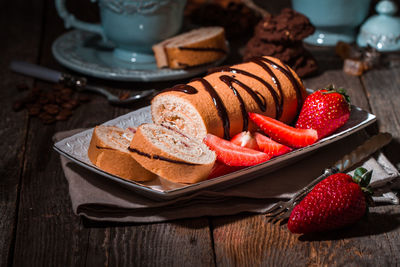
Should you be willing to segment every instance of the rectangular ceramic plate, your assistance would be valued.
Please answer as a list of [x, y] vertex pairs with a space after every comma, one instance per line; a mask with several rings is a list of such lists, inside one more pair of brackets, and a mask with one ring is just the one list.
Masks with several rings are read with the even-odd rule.
[[[174, 184], [168, 182], [160, 178], [147, 182], [140, 183], [126, 180], [103, 171], [92, 164], [87, 156], [87, 152], [90, 142], [93, 129], [89, 129], [62, 140], [54, 144], [54, 149], [62, 155], [82, 166], [111, 180], [140, 194], [156, 199], [171, 199], [180, 196], [190, 194], [203, 189], [211, 190], [215, 190], [241, 183], [257, 177], [260, 172], [264, 174], [271, 172], [300, 159], [307, 154], [329, 144], [337, 141], [371, 124], [376, 120], [375, 116], [353, 105], [350, 117], [347, 123], [334, 134], [321, 140], [314, 144], [307, 147], [295, 150], [289, 153], [272, 159], [264, 163], [246, 168], [232, 173], [209, 180], [190, 185]], [[150, 106], [134, 111], [104, 123], [106, 125], [114, 125], [123, 128], [138, 126], [143, 123], [151, 123]]]

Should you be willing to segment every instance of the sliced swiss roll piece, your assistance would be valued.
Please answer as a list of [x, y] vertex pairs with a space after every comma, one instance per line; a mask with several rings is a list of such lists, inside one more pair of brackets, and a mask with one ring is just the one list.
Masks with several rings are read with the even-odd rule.
[[128, 148], [134, 135], [135, 129], [129, 128], [125, 130], [118, 127], [101, 125], [94, 128], [88, 152], [88, 157], [93, 164], [104, 171], [128, 180], [139, 181], [148, 181], [157, 178], [155, 174], [142, 167], [134, 158], [132, 158]]
[[201, 140], [192, 138], [173, 129], [161, 125], [151, 124], [143, 124], [137, 128], [137, 131], [130, 144], [129, 149], [133, 158], [145, 168], [161, 177], [176, 183], [192, 184], [207, 179], [216, 159], [215, 153], [208, 148]]
[[166, 68], [179, 69], [210, 63], [222, 58], [226, 55], [228, 50], [225, 37], [224, 29], [221, 27], [203, 27], [173, 37], [165, 40], [161, 43], [157, 44], [152, 47], [156, 60], [157, 66], [160, 68]]
[[165, 90], [154, 97], [151, 104], [152, 121], [157, 124], [167, 124], [178, 129], [188, 135], [203, 139], [209, 133], [229, 140], [234, 135], [243, 131], [254, 129], [255, 125], [249, 120], [248, 112], [257, 113], [274, 118], [286, 123], [292, 122], [298, 114], [307, 94], [301, 80], [293, 70], [276, 58], [268, 57], [259, 57], [237, 65], [221, 67], [213, 70], [206, 76], [202, 78], [195, 78], [187, 84], [180, 84]]

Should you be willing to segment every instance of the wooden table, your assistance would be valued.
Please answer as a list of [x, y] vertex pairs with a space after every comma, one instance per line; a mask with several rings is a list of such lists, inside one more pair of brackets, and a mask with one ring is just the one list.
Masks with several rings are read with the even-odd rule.
[[[368, 222], [364, 221], [351, 228], [307, 239], [289, 233], [286, 227], [266, 223], [264, 216], [247, 214], [219, 217], [205, 217], [150, 224], [105, 224], [88, 221], [73, 214], [65, 178], [61, 169], [59, 155], [52, 150], [52, 137], [55, 132], [72, 129], [91, 127], [149, 103], [142, 103], [128, 109], [109, 106], [103, 97], [92, 95], [90, 103], [80, 106], [68, 121], [44, 126], [38, 119], [29, 117], [26, 111], [12, 112], [12, 103], [23, 94], [15, 89], [21, 82], [49, 90], [53, 85], [12, 73], [8, 69], [9, 62], [13, 59], [25, 60], [65, 71], [53, 58], [50, 51], [51, 43], [66, 30], [56, 14], [52, 0], [35, 1], [19, 0], [8, 1], [2, 0], [0, 6], [0, 49], [2, 53], [0, 64], [0, 141], [0, 172], [0, 266], [205, 266], [302, 266], [306, 265], [383, 266], [400, 265], [400, 206], [381, 206], [372, 208]], [[347, 88], [354, 104], [377, 115], [379, 121], [367, 130], [371, 132], [383, 131], [392, 133], [394, 140], [383, 151], [397, 167], [400, 162], [400, 68], [395, 56], [392, 62], [398, 66], [371, 70], [360, 77], [349, 76], [341, 71], [342, 63], [330, 49], [313, 49], [321, 68], [320, 74], [305, 80], [306, 87], [315, 88], [332, 82]], [[70, 8], [92, 22], [97, 16], [93, 4], [82, 2], [83, 8], [78, 7], [78, 1], [70, 1]], [[136, 88], [164, 88], [177, 82], [158, 83], [133, 83], [128, 86]], [[270, 11], [275, 11], [286, 5], [287, 1], [266, 4]], [[94, 80], [104, 86], [127, 87], [123, 84]], [[230, 58], [227, 63], [234, 63], [238, 59]]]

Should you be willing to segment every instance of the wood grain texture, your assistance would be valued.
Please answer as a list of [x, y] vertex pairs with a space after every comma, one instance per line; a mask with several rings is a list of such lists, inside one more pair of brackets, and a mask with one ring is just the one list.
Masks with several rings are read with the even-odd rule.
[[398, 67], [391, 68], [375, 69], [364, 74], [362, 80], [366, 89], [370, 102], [372, 112], [377, 116], [380, 131], [391, 133], [394, 138], [393, 142], [385, 150], [395, 164], [400, 168], [400, 111], [400, 68]]
[[399, 215], [400, 209], [394, 206], [372, 208], [369, 217], [348, 228], [320, 234], [315, 234], [306, 236], [293, 234], [288, 231], [286, 224], [282, 225], [267, 223], [263, 215], [247, 216], [231, 216], [213, 220], [213, 233], [217, 266], [395, 266], [399, 264]]
[[[161, 262], [172, 263], [183, 263], [194, 256], [192, 262], [204, 262], [208, 265], [213, 262], [211, 242], [207, 219], [194, 219], [182, 224], [160, 224], [156, 225], [100, 227], [95, 223], [86, 228], [81, 219], [73, 214], [68, 193], [68, 186], [61, 170], [58, 154], [52, 150], [52, 135], [56, 132], [70, 129], [91, 127], [148, 104], [144, 102], [129, 108], [111, 107], [103, 97], [91, 94], [92, 101], [79, 107], [67, 122], [58, 122], [53, 125], [44, 125], [38, 120], [34, 118], [30, 121], [28, 132], [27, 149], [27, 159], [24, 167], [19, 212], [18, 228], [16, 238], [14, 261], [14, 265], [19, 266], [27, 262], [34, 266], [67, 266], [107, 266], [113, 263], [129, 265], [150, 263], [157, 259]], [[53, 40], [65, 31], [60, 19], [55, 16], [53, 1], [47, 1], [45, 21], [51, 21], [57, 23], [45, 23], [44, 32], [46, 33], [43, 39], [39, 63], [46, 66], [64, 71], [69, 71], [57, 64], [49, 51]], [[51, 85], [38, 81], [38, 86], [45, 90], [51, 90]], [[71, 10], [77, 10], [78, 1], [69, 1]], [[164, 86], [169, 83], [160, 83], [151, 85]], [[185, 247], [187, 250], [176, 250], [177, 247]], [[117, 83], [118, 85], [129, 86], [128, 84]], [[109, 81], [104, 84], [113, 85]], [[118, 89], [112, 91], [118, 94]], [[142, 86], [138, 83], [133, 86]]]
[[[13, 90], [19, 81], [37, 85], [44, 90], [51, 90], [52, 85], [10, 73], [7, 69], [10, 59], [27, 60], [60, 70], [70, 72], [55, 61], [50, 52], [52, 42], [65, 31], [62, 21], [56, 14], [53, 0], [31, 1], [16, 0], [12, 1], [0, 1], [0, 22], [2, 26], [0, 49], [5, 52], [0, 63], [0, 117], [0, 138], [8, 142], [0, 142], [0, 266], [213, 266], [400, 266], [400, 208], [396, 206], [373, 207], [368, 218], [349, 228], [324, 234], [304, 236], [290, 234], [285, 226], [268, 224], [262, 215], [241, 215], [181, 220], [171, 222], [147, 224], [119, 224], [88, 221], [73, 214], [68, 193], [68, 186], [61, 168], [58, 154], [52, 150], [52, 137], [54, 133], [70, 129], [91, 127], [148, 104], [145, 100], [130, 107], [111, 107], [102, 96], [91, 95], [91, 102], [79, 107], [68, 121], [45, 126], [36, 118], [29, 119], [25, 112], [11, 113], [11, 104], [18, 96]], [[400, 162], [399, 84], [399, 68], [371, 70], [361, 78], [350, 76], [341, 71], [341, 61], [332, 53], [332, 49], [320, 48], [313, 51], [321, 68], [321, 74], [305, 80], [306, 87], [316, 88], [332, 83], [347, 88], [354, 104], [372, 112], [378, 116], [380, 130], [392, 133], [395, 139], [385, 151], [395, 163]], [[127, 89], [155, 88], [160, 90], [184, 81], [177, 81], [154, 83], [124, 83], [91, 79], [90, 81], [108, 87]], [[99, 16], [90, 1], [68, 0], [68, 7], [79, 18], [95, 22]], [[272, 13], [277, 13], [281, 7], [289, 5], [289, 0], [277, 3], [264, 3]], [[122, 90], [109, 88], [116, 94]], [[261, 6], [263, 1], [256, 0]]]
[[[23, 266], [28, 263], [33, 266], [84, 266], [86, 262], [86, 251], [88, 246], [90, 230], [82, 225], [80, 218], [73, 214], [68, 193], [68, 185], [61, 170], [59, 156], [52, 148], [53, 143], [52, 137], [55, 132], [77, 128], [87, 127], [90, 121], [85, 115], [96, 105], [102, 106], [97, 114], [97, 118], [104, 116], [113, 109], [104, 108], [99, 102], [104, 99], [94, 98], [91, 104], [80, 106], [68, 121], [45, 126], [36, 118], [32, 118], [29, 123], [26, 156], [22, 177], [18, 224], [17, 228], [14, 259], [14, 265]], [[43, 17], [43, 31], [40, 54], [37, 63], [56, 69], [62, 69], [52, 57], [50, 48], [53, 40], [63, 32], [64, 28], [54, 9], [54, 1], [45, 1], [45, 13]], [[52, 85], [37, 80], [37, 86], [44, 90], [52, 90]]]
[[[212, 220], [216, 259], [217, 266], [344, 266], [385, 265], [398, 264], [398, 257], [386, 257], [397, 252], [400, 246], [393, 246], [393, 242], [399, 239], [398, 232], [399, 224], [398, 219], [399, 207], [373, 207], [369, 220], [361, 222], [354, 226], [347, 229], [336, 231], [326, 234], [319, 234], [312, 236], [301, 236], [292, 234], [287, 230], [286, 225], [280, 226], [267, 223], [262, 215], [245, 217], [241, 216], [235, 216], [227, 218], [216, 218]], [[327, 70], [321, 75], [305, 80], [306, 88], [317, 88], [333, 82], [348, 89], [348, 93], [352, 98], [354, 104], [370, 111], [367, 95], [365, 95], [363, 85], [358, 77], [349, 76], [340, 70]]]
[[190, 220], [181, 220], [177, 223], [162, 223], [146, 225], [114, 228], [111, 235], [110, 260], [110, 266], [214, 266], [214, 261], [209, 229], [209, 224], [207, 218], [201, 218]]
[[25, 151], [25, 143], [27, 132], [28, 117], [26, 112], [22, 111], [17, 113], [12, 110], [13, 102], [21, 98], [27, 92], [19, 92], [16, 88], [17, 84], [23, 83], [29, 86], [33, 85], [33, 79], [28, 78], [17, 75], [9, 71], [8, 67], [11, 60], [20, 59], [33, 61], [38, 57], [40, 40], [43, 5], [34, 1], [25, 1], [18, 0], [14, 1], [0, 1], [0, 24], [2, 29], [0, 32], [0, 50], [2, 51], [0, 63], [0, 98], [1, 102], [0, 115], [0, 138], [4, 141], [0, 143], [0, 261], [0, 266], [5, 266], [12, 260], [15, 225], [17, 204], [18, 206], [19, 186]]

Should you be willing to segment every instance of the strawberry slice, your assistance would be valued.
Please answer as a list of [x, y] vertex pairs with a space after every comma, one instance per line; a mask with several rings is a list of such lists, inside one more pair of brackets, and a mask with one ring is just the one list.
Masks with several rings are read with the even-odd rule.
[[208, 133], [204, 139], [204, 143], [212, 150], [217, 154], [217, 160], [229, 166], [250, 166], [258, 164], [268, 160], [272, 157], [265, 153], [255, 150], [243, 147], [236, 145], [231, 142]]
[[255, 138], [249, 131], [244, 131], [234, 136], [230, 141], [233, 143], [242, 147], [244, 147], [252, 149], [259, 150], [256, 139]]
[[318, 134], [316, 130], [310, 129], [299, 129], [292, 127], [272, 118], [255, 113], [249, 113], [249, 117], [261, 130], [275, 141], [294, 148], [299, 148], [304, 147], [310, 145], [314, 143], [318, 140]]
[[238, 166], [229, 166], [217, 161], [214, 165], [207, 179], [211, 179], [228, 174], [232, 172], [234, 172], [243, 168], [244, 167]]
[[263, 152], [268, 154], [272, 157], [274, 157], [282, 155], [292, 151], [293, 150], [289, 147], [274, 141], [266, 136], [260, 133], [256, 132], [254, 135], [259, 148], [260, 148], [260, 151], [264, 151]]

